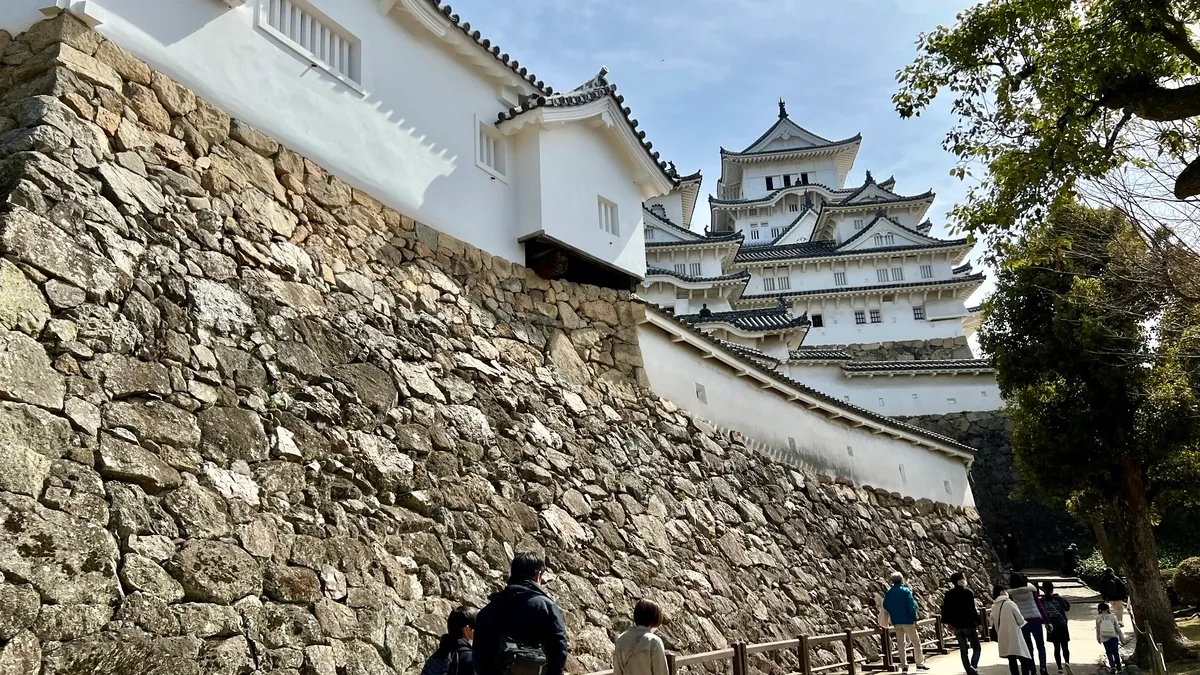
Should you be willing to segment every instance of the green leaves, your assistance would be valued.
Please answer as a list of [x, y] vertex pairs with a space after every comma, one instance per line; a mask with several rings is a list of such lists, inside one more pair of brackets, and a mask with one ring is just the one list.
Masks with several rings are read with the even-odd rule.
[[1133, 135], [1130, 128], [1142, 120], [1187, 120], [1200, 113], [1200, 87], [1188, 88], [1200, 72], [1200, 51], [1192, 42], [1187, 26], [1200, 19], [1197, 0], [1092, 0], [1086, 4], [1071, 0], [989, 0], [959, 14], [953, 28], [940, 26], [917, 37], [918, 58], [897, 73], [900, 90], [892, 97], [898, 113], [905, 118], [917, 116], [937, 97], [949, 93], [958, 124], [947, 133], [943, 147], [958, 157], [960, 165], [951, 173], [963, 179], [972, 166], [983, 169], [982, 182], [950, 216], [965, 232], [997, 236], [1038, 223], [1058, 201], [1071, 196], [1079, 180], [1096, 179], [1137, 160], [1129, 149], [1151, 143], [1176, 158], [1193, 158], [1200, 150], [1196, 134]]

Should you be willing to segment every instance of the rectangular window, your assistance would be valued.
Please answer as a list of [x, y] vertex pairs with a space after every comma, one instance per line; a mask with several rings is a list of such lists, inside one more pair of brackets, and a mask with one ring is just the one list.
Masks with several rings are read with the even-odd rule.
[[947, 493], [952, 493], [951, 484], [949, 480], [945, 480], [943, 481], [945, 489]]
[[682, 263], [677, 263], [673, 266], [676, 274], [682, 275], [686, 273], [686, 264]]
[[690, 290], [681, 288], [676, 290], [676, 299], [686, 299], [690, 298]]
[[771, 238], [778, 238], [782, 231], [782, 227], [775, 227], [771, 228]]
[[820, 328], [824, 327], [823, 315], [819, 314], [815, 314], [811, 316], [811, 323], [812, 327]]
[[894, 234], [890, 233], [885, 234], [879, 234], [874, 236], [874, 242], [876, 246], [892, 246], [895, 242]]
[[261, 28], [310, 60], [317, 67], [356, 89], [361, 82], [361, 41], [303, 0], [261, 0], [258, 9], [258, 21]]
[[920, 270], [922, 279], [932, 279], [933, 275], [932, 266], [927, 264], [928, 265], [921, 265]]
[[767, 277], [763, 279], [764, 291], [772, 291], [776, 290], [776, 279], [772, 277]]
[[800, 173], [800, 180], [802, 185], [809, 185], [809, 173]]
[[947, 398], [947, 403], [951, 405], [955, 405], [957, 402], [956, 398], [950, 397], [952, 398]]
[[880, 398], [878, 400], [880, 408], [885, 406], [885, 400], [884, 398]]
[[776, 285], [779, 290], [790, 290], [790, 277], [778, 277]]
[[766, 189], [769, 191], [774, 191], [774, 176], [765, 176]]
[[902, 281], [904, 278], [903, 269], [898, 267], [899, 268], [891, 268], [891, 281]]
[[598, 197], [598, 215], [600, 228], [604, 231], [618, 237], [620, 233], [618, 208], [616, 204], [602, 197]]
[[914, 320], [925, 320], [925, 310], [923, 306], [913, 306], [913, 314]]
[[866, 318], [864, 310], [855, 310], [854, 315], [856, 324], [861, 325], [866, 323]]
[[750, 232], [750, 236], [751, 240], [758, 240], [759, 238], [759, 230], [757, 229], [752, 229]]
[[649, 241], [655, 239], [656, 230], [652, 228], [646, 228], [645, 233], [645, 239]]
[[839, 286], [843, 286], [847, 284], [846, 276], [846, 272], [834, 272], [834, 281], [835, 285]]
[[706, 391], [705, 386], [699, 383], [696, 383], [696, 396], [699, 401], [703, 403], [707, 403]]
[[889, 281], [889, 273], [887, 269], [877, 269], [877, 280], [880, 282], [885, 282]]
[[793, 212], [794, 213], [799, 211], [799, 204], [797, 203], [791, 203], [793, 204], [789, 204], [789, 212]]
[[790, 187], [792, 184], [792, 175], [788, 174], [784, 174], [783, 179], [784, 187]]
[[481, 168], [497, 177], [503, 178], [506, 174], [507, 165], [507, 150], [506, 139], [491, 126], [481, 122], [479, 124], [477, 165]]
[[701, 263], [690, 263], [688, 266], [688, 272], [690, 276], [697, 277], [701, 276]]
[[864, 226], [864, 219], [854, 219], [853, 224], [855, 230], [861, 230]]
[[752, 217], [758, 217], [759, 215], [759, 209], [757, 208], [752, 208], [754, 209], [750, 209], [749, 216]]
[[880, 310], [876, 309], [872, 309], [870, 312], [870, 319], [871, 323], [880, 323], [882, 322]]

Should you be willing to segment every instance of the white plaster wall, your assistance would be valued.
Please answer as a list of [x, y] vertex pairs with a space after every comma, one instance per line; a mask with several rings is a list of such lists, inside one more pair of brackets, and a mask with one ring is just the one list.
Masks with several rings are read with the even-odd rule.
[[[862, 219], [865, 226], [875, 219], [877, 210], [869, 207], [859, 212], [850, 212], [831, 217], [835, 223], [834, 232], [834, 240], [840, 243], [849, 239], [860, 231], [854, 227], [854, 220]], [[916, 217], [916, 212], [909, 209], [889, 209], [885, 211], [888, 216], [909, 229], [916, 230], [919, 223]]]
[[[646, 250], [647, 266], [674, 270], [676, 264], [682, 264], [689, 265], [688, 270], [690, 270], [690, 264], [698, 262], [701, 266], [701, 276], [710, 277], [720, 276], [725, 274], [715, 249], [690, 249], [686, 248], [666, 250], [650, 248]], [[685, 275], [691, 272], [685, 270]]]
[[955, 412], [998, 410], [1003, 404], [994, 375], [899, 375], [891, 377], [885, 375], [848, 377], [839, 365], [802, 365], [792, 364], [786, 367], [790, 377], [844, 401], [886, 416], [908, 416], [940, 414]]
[[[647, 373], [654, 392], [722, 428], [740, 431], [749, 445], [778, 460], [850, 480], [859, 485], [872, 485], [916, 498], [926, 498], [959, 506], [974, 506], [964, 461], [830, 420], [761, 387], [752, 379], [736, 377], [730, 370], [712, 360], [706, 360], [685, 344], [670, 342], [665, 333], [646, 323], [638, 331]], [[706, 402], [697, 399], [697, 385], [703, 386]]]
[[664, 195], [646, 200], [646, 206], [660, 205], [663, 206], [668, 220], [677, 225], [686, 227], [688, 225], [684, 221], [683, 215], [682, 196], [677, 190]]
[[[644, 276], [646, 267], [643, 225], [642, 193], [633, 182], [624, 158], [608, 131], [584, 122], [552, 127], [541, 134], [541, 173], [542, 227], [548, 234], [639, 276]], [[617, 203], [620, 226], [618, 235], [612, 235], [601, 229], [598, 217], [598, 197]]]
[[[961, 320], [918, 320], [913, 318], [912, 301], [905, 296], [897, 295], [895, 302], [881, 302], [877, 299], [861, 298], [841, 299], [837, 304], [832, 299], [823, 304], [818, 300], [810, 303], [802, 300], [793, 302], [793, 314], [798, 315], [807, 311], [811, 320], [813, 315], [821, 314], [824, 326], [810, 328], [804, 346], [813, 346], [954, 338], [964, 335]], [[865, 312], [868, 324], [856, 325], [854, 313], [858, 308]], [[870, 309], [880, 309], [881, 323], [870, 323]], [[965, 310], [961, 300], [947, 300], [956, 304], [964, 316]], [[934, 309], [926, 302], [926, 317]]]
[[[830, 158], [818, 158], [809, 160], [790, 161], [748, 165], [743, 166], [742, 183], [742, 195], [746, 200], [763, 197], [770, 193], [766, 188], [765, 176], [781, 176], [785, 174], [810, 173], [809, 183], [823, 185], [834, 188], [842, 187], [838, 172]], [[782, 181], [777, 179], [774, 187], [775, 191], [783, 187]]]

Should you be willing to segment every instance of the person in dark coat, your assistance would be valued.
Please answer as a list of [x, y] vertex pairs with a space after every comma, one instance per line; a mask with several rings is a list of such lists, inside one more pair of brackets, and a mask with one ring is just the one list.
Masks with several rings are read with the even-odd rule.
[[1046, 611], [1048, 619], [1047, 627], [1048, 631], [1046, 638], [1054, 647], [1054, 656], [1059, 675], [1064, 675], [1064, 666], [1067, 673], [1071, 673], [1069, 644], [1070, 640], [1069, 623], [1069, 615], [1070, 603], [1055, 591], [1052, 581], [1044, 581], [1042, 585], [1043, 599], [1043, 606]]
[[1119, 624], [1124, 626], [1124, 616], [1126, 612], [1126, 604], [1128, 600], [1128, 591], [1125, 582], [1117, 576], [1112, 568], [1105, 568], [1099, 583], [1099, 590], [1102, 597], [1109, 605]]
[[953, 574], [950, 579], [952, 586], [944, 595], [941, 611], [942, 622], [951, 629], [956, 636], [964, 669], [967, 675], [978, 675], [978, 666], [981, 655], [981, 647], [979, 633], [980, 618], [973, 593], [969, 588], [965, 574], [960, 571]]
[[546, 567], [543, 558], [535, 553], [520, 553], [512, 560], [507, 587], [489, 598], [489, 603], [478, 613], [474, 633], [474, 665], [476, 675], [544, 675], [563, 675], [568, 653], [568, 637], [561, 610], [539, 585]]
[[473, 629], [477, 615], [476, 610], [461, 606], [451, 611], [447, 619], [447, 633], [442, 636], [438, 647], [426, 662], [421, 675], [432, 675], [437, 672], [445, 675], [474, 675], [472, 639], [474, 635]]

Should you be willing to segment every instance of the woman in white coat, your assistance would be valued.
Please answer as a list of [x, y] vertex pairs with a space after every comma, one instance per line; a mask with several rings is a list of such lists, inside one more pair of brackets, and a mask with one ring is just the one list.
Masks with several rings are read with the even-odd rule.
[[651, 600], [642, 599], [637, 602], [633, 614], [634, 625], [619, 636], [615, 644], [613, 655], [613, 675], [668, 675], [668, 666], [663, 642], [654, 632], [665, 620], [661, 608]]
[[998, 585], [993, 588], [994, 599], [989, 619], [996, 633], [1000, 656], [1008, 660], [1011, 675], [1033, 675], [1035, 671], [1034, 662], [1021, 630], [1025, 620], [1017, 604], [1010, 599], [1004, 587]]

